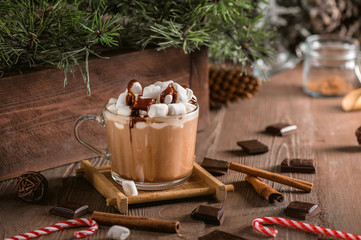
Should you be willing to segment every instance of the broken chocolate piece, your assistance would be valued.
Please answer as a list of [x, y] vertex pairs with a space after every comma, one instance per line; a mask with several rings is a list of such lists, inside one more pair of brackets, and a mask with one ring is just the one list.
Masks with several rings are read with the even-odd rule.
[[198, 240], [245, 240], [245, 238], [240, 237], [223, 231], [217, 230], [215, 230], [203, 236], [198, 238]]
[[209, 206], [201, 205], [192, 211], [191, 216], [194, 219], [198, 220], [202, 220], [206, 223], [214, 224], [216, 225], [220, 225], [223, 223], [224, 217], [224, 213], [223, 209], [215, 207]]
[[360, 144], [361, 146], [361, 125], [355, 132], [355, 134], [357, 138], [358, 144]]
[[292, 134], [297, 132], [297, 127], [296, 125], [292, 125], [287, 123], [276, 123], [278, 124], [271, 125], [267, 127], [266, 128], [266, 132], [268, 132], [275, 135], [280, 136], [284, 136]]
[[238, 146], [242, 147], [248, 154], [258, 154], [268, 152], [268, 146], [265, 145], [257, 140], [249, 140], [247, 141], [241, 141], [237, 142]]
[[314, 164], [312, 159], [292, 159], [290, 160], [286, 158], [286, 159], [283, 160], [281, 164], [281, 172], [301, 173], [315, 173], [316, 171]]
[[306, 220], [320, 212], [320, 210], [317, 204], [310, 203], [306, 202], [294, 201], [290, 203], [284, 211], [287, 216], [303, 220]]
[[88, 205], [84, 205], [79, 203], [73, 202], [67, 202], [63, 204], [62, 204], [51, 209], [50, 209], [49, 213], [55, 215], [67, 218], [69, 219], [78, 218], [82, 216], [87, 213], [88, 213], [89, 209]]
[[209, 158], [204, 158], [203, 162], [201, 164], [202, 167], [209, 172], [214, 175], [224, 175], [226, 172], [227, 174], [228, 168], [230, 163], [226, 161], [221, 160], [217, 160]]

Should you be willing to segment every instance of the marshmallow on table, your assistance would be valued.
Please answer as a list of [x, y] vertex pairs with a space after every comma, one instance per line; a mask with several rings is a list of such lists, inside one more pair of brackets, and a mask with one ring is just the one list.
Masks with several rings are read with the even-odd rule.
[[130, 90], [133, 94], [141, 95], [142, 93], [142, 87], [140, 83], [138, 82], [134, 82]]
[[159, 96], [161, 92], [161, 86], [158, 86], [153, 84], [148, 86], [143, 89], [143, 97], [148, 98], [152, 98], [157, 99]]
[[135, 184], [134, 181], [124, 180], [121, 184], [124, 192], [126, 196], [137, 196], [138, 194], [138, 192]]
[[182, 103], [176, 103], [174, 104], [169, 104], [168, 107], [169, 111], [168, 109], [168, 114], [171, 115], [181, 115], [186, 113], [186, 106]]
[[124, 240], [128, 238], [130, 234], [130, 230], [128, 228], [121, 226], [117, 225], [113, 225], [113, 226], [109, 228], [107, 235], [109, 238], [119, 240]]
[[160, 117], [167, 116], [168, 112], [168, 105], [166, 104], [159, 103], [155, 104], [152, 104], [149, 109], [148, 114], [148, 116], [153, 118], [154, 117]]

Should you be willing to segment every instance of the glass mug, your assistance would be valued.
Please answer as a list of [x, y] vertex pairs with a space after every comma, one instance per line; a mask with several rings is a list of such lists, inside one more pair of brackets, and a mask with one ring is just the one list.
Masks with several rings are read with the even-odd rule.
[[354, 89], [360, 87], [361, 75], [359, 66], [360, 62], [360, 45], [358, 40], [353, 38], [328, 36], [312, 35], [307, 38], [303, 46], [304, 50], [303, 81], [303, 89], [308, 94], [315, 97], [327, 97], [342, 96]]
[[[91, 150], [109, 160], [110, 160], [111, 172], [112, 177], [116, 182], [120, 184], [125, 180], [133, 180], [139, 190], [159, 190], [177, 186], [185, 182], [192, 172], [194, 159], [195, 148], [199, 109], [198, 105], [194, 110], [185, 114], [177, 116], [170, 116], [149, 118], [135, 117], [120, 115], [109, 110], [107, 104], [100, 115], [96, 116], [92, 115], [84, 115], [77, 120], [74, 127], [75, 138], [82, 144]], [[81, 138], [79, 134], [79, 127], [85, 120], [95, 120], [106, 129], [108, 147], [104, 149], [91, 145]]]

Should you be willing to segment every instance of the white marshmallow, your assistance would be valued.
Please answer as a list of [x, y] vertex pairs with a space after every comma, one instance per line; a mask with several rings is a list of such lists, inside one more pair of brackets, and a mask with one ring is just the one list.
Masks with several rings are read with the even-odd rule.
[[115, 113], [117, 113], [117, 108], [116, 110], [115, 104], [110, 104], [112, 105], [107, 106], [107, 109], [112, 112]]
[[161, 92], [161, 86], [158, 86], [153, 84], [148, 86], [143, 89], [143, 97], [146, 98], [152, 98], [157, 99], [159, 96]]
[[120, 106], [117, 110], [117, 112], [119, 115], [128, 116], [131, 114], [131, 110], [130, 110], [129, 106]]
[[187, 92], [186, 89], [185, 89], [180, 85], [178, 83], [174, 83], [174, 88], [177, 92], [177, 102], [188, 102]]
[[146, 123], [144, 122], [137, 122], [135, 125], [137, 129], [142, 129], [146, 127]]
[[124, 180], [122, 183], [122, 187], [124, 192], [126, 196], [137, 196], [138, 194], [138, 192], [135, 184], [134, 181]]
[[141, 110], [139, 110], [139, 115], [144, 116], [148, 114], [147, 111]]
[[159, 103], [155, 104], [152, 104], [149, 109], [148, 114], [148, 116], [152, 118], [155, 117], [163, 117], [167, 115], [168, 113], [168, 105], [166, 104]]
[[110, 98], [109, 102], [107, 103], [110, 104], [116, 104], [117, 100], [117, 98]]
[[137, 95], [141, 95], [142, 93], [142, 87], [140, 83], [138, 82], [134, 82], [130, 90], [131, 90], [131, 92]]
[[170, 104], [171, 103], [173, 99], [172, 95], [166, 95], [164, 101], [165, 104]]
[[124, 129], [124, 125], [120, 123], [114, 122], [115, 126], [119, 129]]
[[189, 103], [184, 103], [185, 107], [186, 107], [186, 111], [189, 112], [191, 112], [195, 110], [196, 108], [197, 107], [193, 104]]
[[188, 102], [192, 99], [193, 95], [193, 91], [189, 88], [186, 89], [187, 95], [187, 100], [188, 98], [187, 102]]
[[184, 104], [182, 103], [176, 103], [174, 104], [169, 104], [168, 107], [169, 109], [168, 114], [171, 115], [181, 115], [186, 113], [186, 108]]
[[124, 240], [128, 238], [130, 234], [130, 230], [127, 228], [122, 226], [116, 225], [112, 225], [114, 226], [110, 227], [107, 234], [108, 238], [114, 239], [117, 240]]
[[116, 109], [118, 109], [122, 106], [126, 106], [126, 96], [128, 92], [127, 93], [127, 89], [126, 91], [120, 94], [117, 100], [116, 104], [115, 108], [116, 106]]
[[165, 90], [169, 85], [169, 84], [174, 83], [172, 80], [167, 80], [169, 81], [160, 82], [156, 82], [155, 85], [157, 85], [161, 87], [161, 91]]
[[165, 127], [170, 125], [166, 123], [151, 123], [151, 127], [156, 129], [160, 129]]

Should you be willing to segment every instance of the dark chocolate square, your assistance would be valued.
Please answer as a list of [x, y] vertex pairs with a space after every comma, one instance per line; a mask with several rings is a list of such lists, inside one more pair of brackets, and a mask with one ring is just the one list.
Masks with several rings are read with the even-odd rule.
[[88, 205], [84, 205], [76, 202], [67, 202], [63, 204], [62, 204], [51, 209], [50, 209], [49, 213], [55, 215], [67, 218], [69, 219], [78, 218], [82, 216], [87, 213], [88, 213], [89, 209]]
[[264, 153], [269, 151], [268, 146], [262, 143], [257, 140], [250, 140], [246, 141], [241, 141], [237, 142], [238, 146], [243, 147], [241, 148], [249, 154], [259, 154]]
[[266, 127], [266, 132], [268, 132], [275, 135], [280, 136], [286, 136], [297, 132], [298, 130], [296, 125], [294, 125], [286, 123], [276, 123], [278, 124], [271, 125]]
[[292, 159], [290, 160], [286, 158], [286, 159], [283, 160], [281, 164], [281, 172], [301, 173], [315, 173], [316, 171], [313, 160], [311, 159]]
[[204, 158], [203, 163], [202, 161], [201, 166], [209, 172], [214, 175], [224, 175], [226, 172], [227, 174], [228, 168], [230, 163], [226, 161], [213, 159], [209, 158]]
[[284, 211], [287, 216], [303, 220], [306, 220], [320, 212], [320, 210], [317, 204], [310, 203], [306, 202], [297, 201], [293, 201], [286, 207]]
[[215, 207], [203, 205], [201, 205], [192, 211], [191, 216], [194, 219], [198, 220], [202, 220], [206, 223], [214, 224], [216, 225], [220, 225], [223, 223], [224, 217], [224, 213], [223, 209]]
[[228, 233], [223, 231], [217, 230], [215, 230], [203, 236], [198, 238], [198, 240], [245, 240], [247, 239]]

